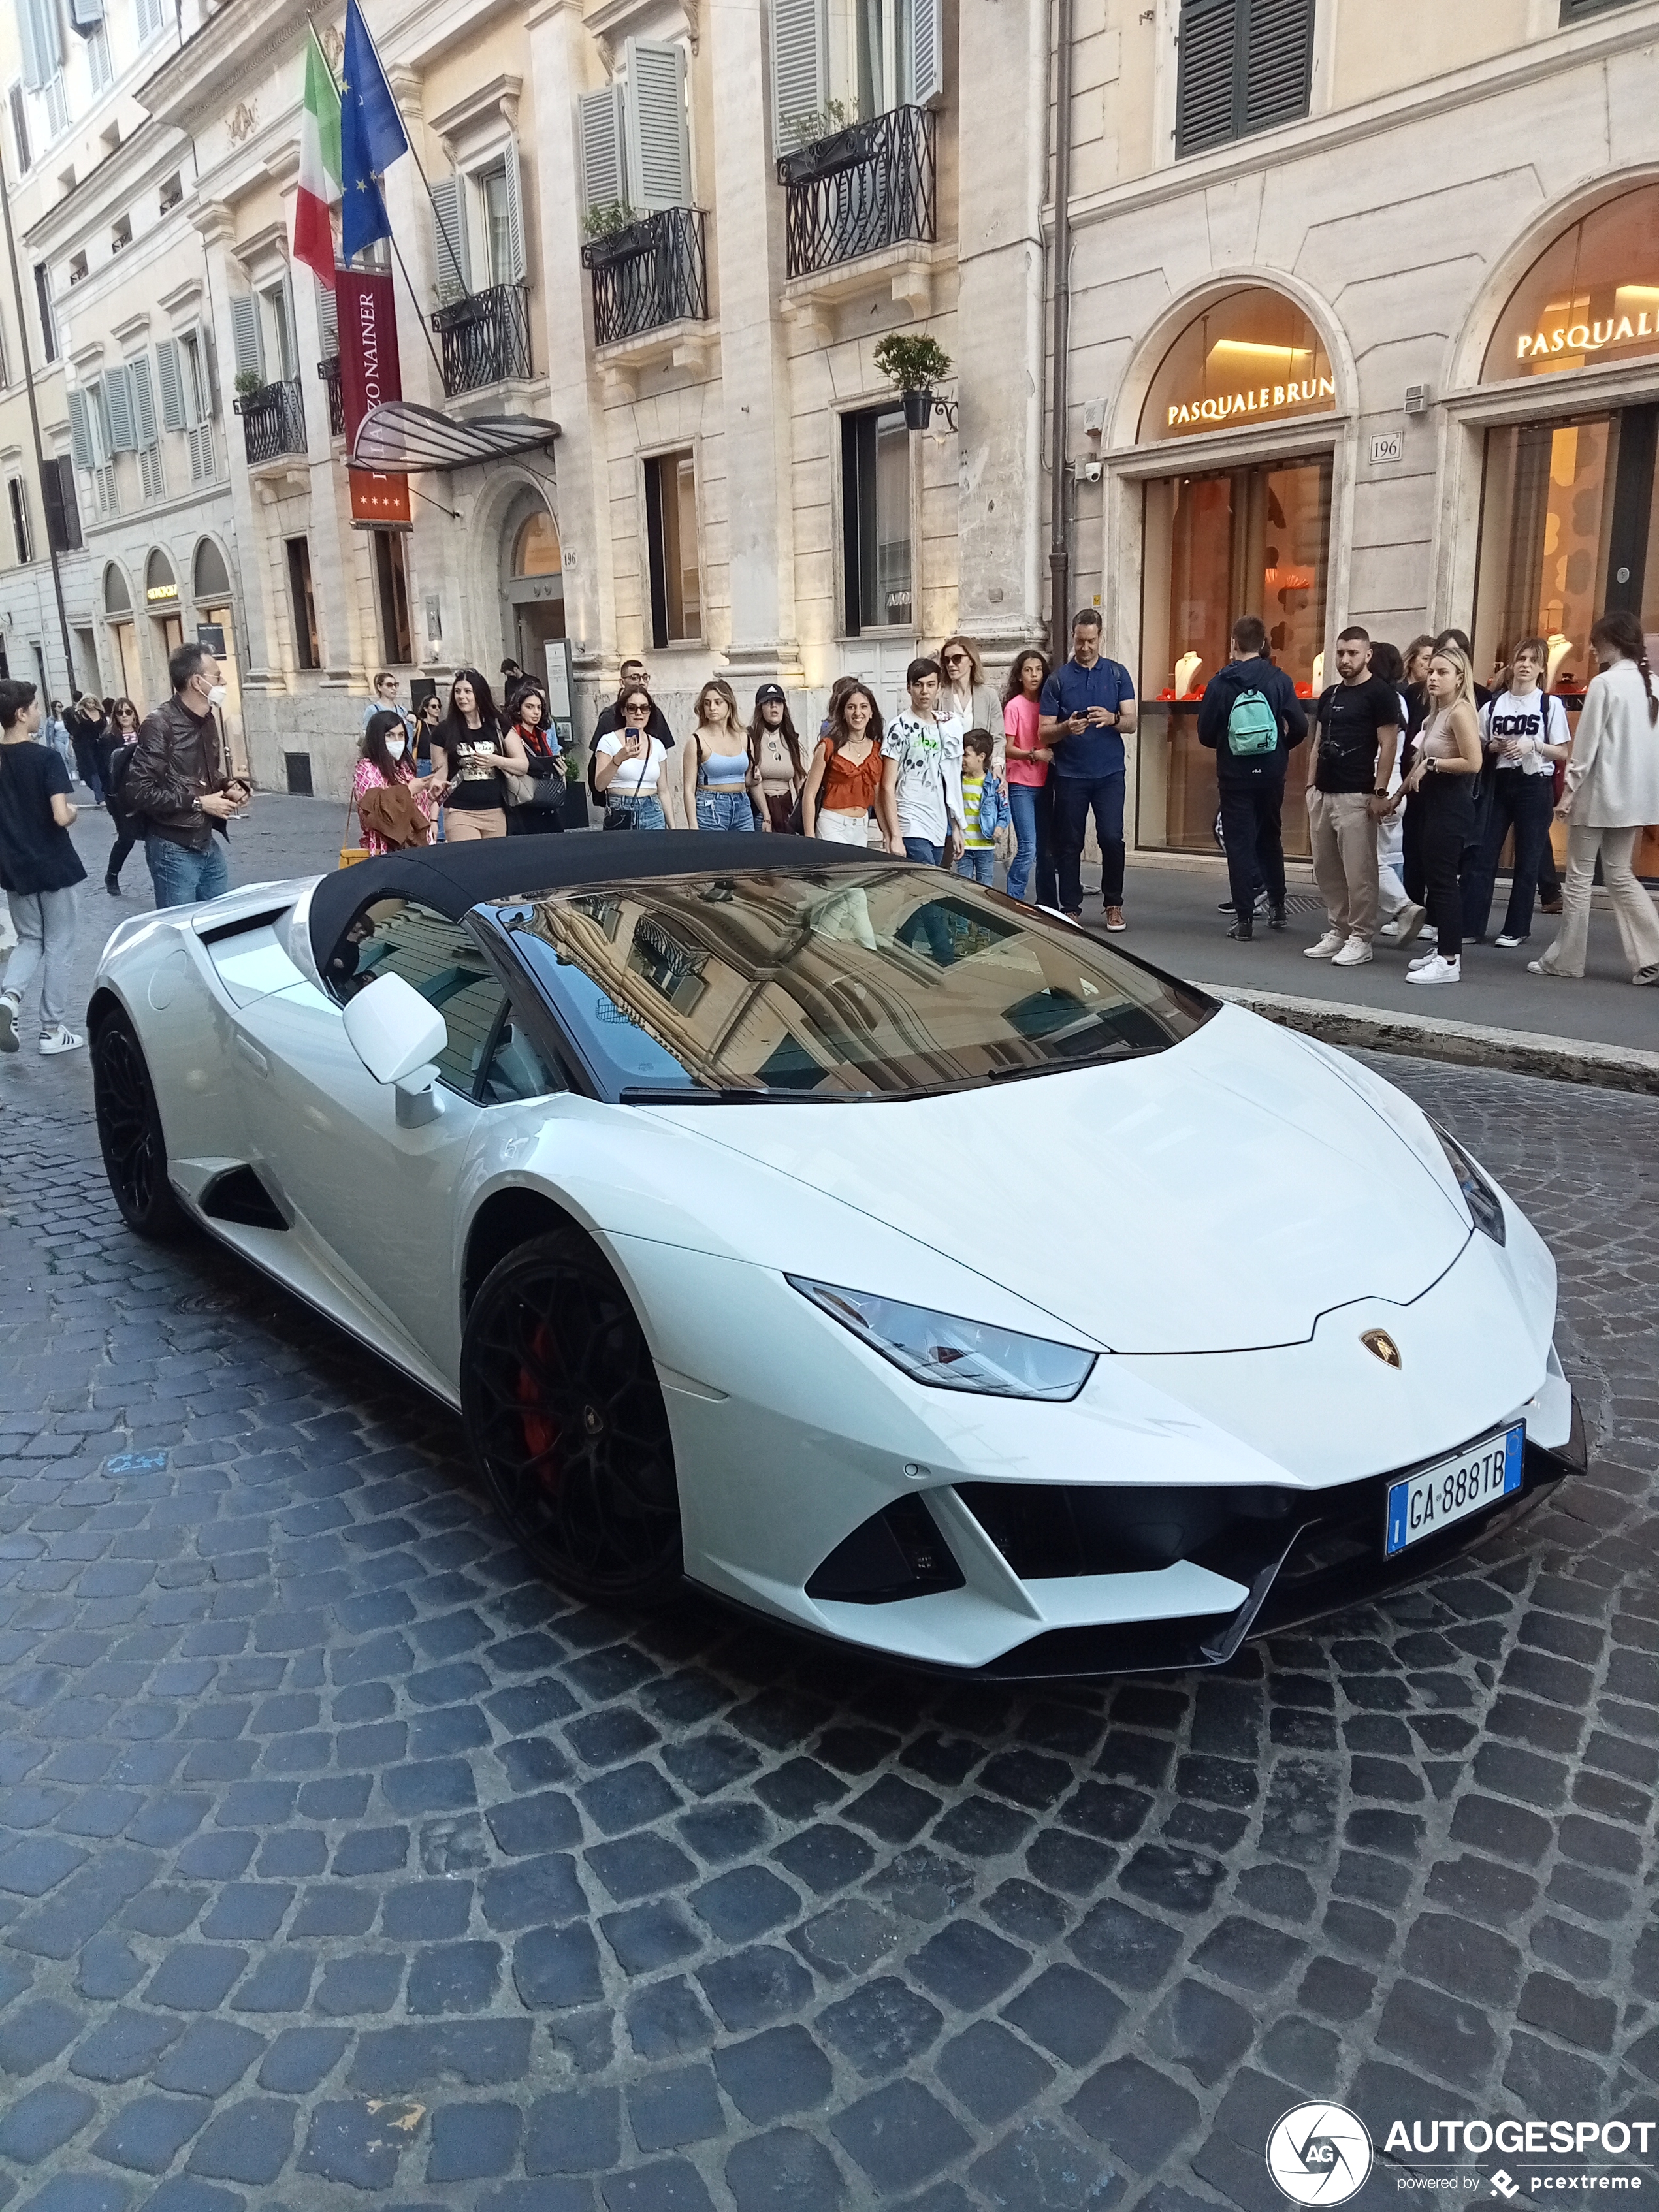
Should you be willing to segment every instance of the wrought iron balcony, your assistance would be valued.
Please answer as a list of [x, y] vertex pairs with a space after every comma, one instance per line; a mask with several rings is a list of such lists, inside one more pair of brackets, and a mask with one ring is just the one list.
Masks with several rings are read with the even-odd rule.
[[778, 158], [777, 180], [787, 188], [787, 275], [792, 278], [820, 272], [870, 253], [909, 241], [930, 243], [937, 237], [935, 118], [930, 110], [902, 106], [845, 128]]
[[331, 437], [343, 437], [345, 426], [341, 381], [339, 356], [337, 353], [317, 363], [317, 374], [326, 386]]
[[452, 398], [507, 380], [527, 380], [532, 375], [526, 289], [522, 283], [504, 283], [465, 296], [438, 308], [431, 317], [431, 326], [441, 342], [445, 392]]
[[703, 211], [691, 207], [653, 211], [611, 236], [591, 241], [581, 249], [582, 264], [591, 272], [596, 345], [604, 347], [682, 320], [706, 321], [708, 313]]
[[246, 459], [251, 467], [286, 455], [306, 453], [307, 442], [302, 393], [298, 379], [270, 383], [236, 399], [234, 410], [243, 421]]

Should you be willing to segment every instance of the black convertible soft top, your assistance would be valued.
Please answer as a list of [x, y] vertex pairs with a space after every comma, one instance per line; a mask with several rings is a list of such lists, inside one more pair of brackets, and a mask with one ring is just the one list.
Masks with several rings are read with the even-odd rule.
[[471, 840], [375, 857], [323, 878], [313, 893], [308, 918], [311, 945], [321, 970], [352, 920], [366, 905], [383, 897], [416, 898], [451, 920], [484, 901], [534, 896], [564, 888], [694, 874], [715, 875], [758, 872], [817, 872], [851, 866], [913, 865], [881, 851], [791, 836], [683, 831], [630, 831]]

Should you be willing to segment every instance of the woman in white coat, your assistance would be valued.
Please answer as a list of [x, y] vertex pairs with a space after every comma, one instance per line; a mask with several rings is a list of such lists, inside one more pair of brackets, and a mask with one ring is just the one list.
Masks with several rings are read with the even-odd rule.
[[1634, 849], [1644, 827], [1659, 823], [1659, 699], [1655, 696], [1643, 629], [1636, 615], [1620, 610], [1606, 613], [1592, 629], [1589, 640], [1601, 666], [1590, 684], [1572, 743], [1559, 812], [1569, 823], [1561, 933], [1528, 972], [1581, 978], [1584, 972], [1592, 884], [1597, 852], [1632, 981], [1640, 985], [1659, 981], [1659, 914], [1632, 871]]

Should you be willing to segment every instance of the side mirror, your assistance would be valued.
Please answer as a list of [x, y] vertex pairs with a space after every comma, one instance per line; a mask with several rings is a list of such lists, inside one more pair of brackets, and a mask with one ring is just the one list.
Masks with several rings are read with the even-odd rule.
[[423, 1073], [427, 1082], [414, 1087], [428, 1089], [436, 1072], [427, 1067], [448, 1046], [447, 1030], [442, 1014], [399, 975], [387, 973], [371, 982], [348, 1002], [343, 1012], [346, 1036], [362, 1065], [379, 1084], [393, 1085]]

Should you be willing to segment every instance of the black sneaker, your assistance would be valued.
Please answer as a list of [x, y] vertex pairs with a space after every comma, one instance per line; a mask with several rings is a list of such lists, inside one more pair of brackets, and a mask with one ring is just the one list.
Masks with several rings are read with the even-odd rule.
[[1268, 910], [1269, 927], [1274, 931], [1282, 931], [1287, 927], [1288, 920], [1287, 904], [1282, 902], [1276, 904], [1270, 904]]
[[1231, 914], [1234, 910], [1234, 902], [1230, 898], [1218, 903], [1218, 911]]
[[112, 875], [106, 875], [105, 881], [105, 888], [109, 896], [118, 898], [121, 895], [118, 878]]
[[1254, 927], [1253, 918], [1247, 918], [1242, 920], [1235, 919], [1226, 933], [1229, 938], [1242, 942], [1253, 942]]

